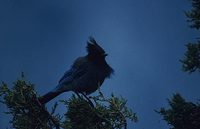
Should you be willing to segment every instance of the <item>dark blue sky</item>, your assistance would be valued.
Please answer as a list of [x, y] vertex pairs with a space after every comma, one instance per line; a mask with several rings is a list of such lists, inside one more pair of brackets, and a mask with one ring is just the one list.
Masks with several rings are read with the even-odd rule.
[[[44, 94], [56, 86], [58, 81], [65, 71], [68, 70], [74, 59], [78, 57], [86, 54], [85, 48], [88, 37], [92, 35], [109, 54], [107, 60], [111, 66], [115, 69], [115, 75], [104, 83], [101, 89], [104, 93], [108, 95], [112, 92], [117, 95], [121, 95], [128, 100], [128, 104], [139, 117], [139, 123], [129, 123], [128, 128], [133, 129], [165, 129], [169, 128], [159, 115], [154, 112], [154, 110], [167, 105], [166, 98], [170, 98], [173, 93], [180, 92], [187, 100], [196, 101], [199, 97], [199, 73], [188, 74], [181, 71], [181, 63], [178, 61], [184, 56], [186, 42], [194, 41], [200, 33], [189, 28], [183, 11], [190, 9], [190, 4], [188, 0], [100, 0], [102, 1], [86, 0], [82, 1], [78, 0], [0, 0], [0, 6], [0, 80], [4, 81], [10, 84], [19, 77], [21, 72], [24, 71], [27, 78], [36, 85], [35, 87], [39, 94]], [[1, 103], [0, 122], [0, 128], [4, 128], [8, 127], [8, 117], [2, 113], [6, 108]], [[72, 94], [70, 93], [65, 93], [48, 104], [50, 107], [56, 100], [67, 98]], [[65, 108], [58, 106], [60, 112], [65, 112]]]

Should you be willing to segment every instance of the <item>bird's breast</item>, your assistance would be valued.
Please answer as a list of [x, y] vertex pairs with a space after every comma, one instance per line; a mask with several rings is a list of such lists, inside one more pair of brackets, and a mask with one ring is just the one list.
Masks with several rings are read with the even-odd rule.
[[103, 70], [93, 66], [94, 67], [90, 67], [87, 71], [87, 73], [83, 76], [82, 76], [76, 80], [75, 81], [75, 85], [76, 85], [74, 90], [78, 92], [85, 92], [86, 94], [90, 94], [96, 91], [101, 85], [105, 79], [106, 77], [106, 75], [105, 75]]

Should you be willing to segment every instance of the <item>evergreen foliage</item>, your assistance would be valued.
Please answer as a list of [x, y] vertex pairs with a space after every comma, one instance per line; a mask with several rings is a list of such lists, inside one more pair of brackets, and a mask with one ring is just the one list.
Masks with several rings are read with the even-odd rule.
[[193, 104], [195, 103], [185, 101], [185, 99], [179, 94], [174, 94], [172, 98], [168, 100], [169, 106], [171, 106], [167, 109], [168, 108], [162, 108], [158, 111], [157, 112], [162, 115], [164, 119], [171, 127], [170, 129], [200, 129], [200, 104]]
[[[131, 111], [126, 105], [126, 100], [121, 97], [117, 97], [112, 94], [110, 98], [105, 98], [103, 94], [99, 90], [99, 95], [91, 97], [90, 96], [90, 100], [93, 101], [95, 106], [93, 108], [87, 100], [85, 100], [83, 96], [77, 97], [74, 95], [68, 100], [61, 100], [60, 104], [64, 104], [66, 107], [66, 114], [55, 114], [56, 106], [57, 108], [58, 103], [52, 106], [51, 112], [47, 111], [46, 105], [41, 105], [38, 100], [38, 95], [34, 88], [34, 85], [25, 81], [23, 76], [22, 79], [18, 79], [14, 84], [12, 88], [8, 88], [8, 84], [2, 83], [0, 87], [0, 92], [1, 102], [7, 106], [8, 110], [5, 114], [9, 114], [13, 117], [10, 121], [12, 128], [21, 129], [50, 129], [54, 128], [59, 129], [59, 128], [68, 129], [118, 129], [127, 128], [127, 119], [136, 122], [137, 118], [136, 114]], [[65, 119], [61, 119], [63, 115]]]
[[[191, 73], [198, 70], [199, 72], [200, 70], [200, 40], [198, 39], [196, 43], [188, 43], [187, 46], [186, 44], [187, 50], [183, 59], [181, 60], [182, 64], [183, 71]], [[189, 11], [188, 11], [185, 13], [188, 19], [187, 21], [189, 22], [191, 28], [195, 28], [195, 29], [199, 30], [200, 26], [200, 0], [190, 0], [192, 4], [192, 9]]]

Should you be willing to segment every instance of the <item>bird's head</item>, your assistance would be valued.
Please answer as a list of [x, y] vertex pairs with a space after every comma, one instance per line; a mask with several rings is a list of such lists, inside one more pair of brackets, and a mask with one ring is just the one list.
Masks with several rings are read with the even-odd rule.
[[87, 47], [88, 56], [90, 59], [95, 60], [104, 60], [105, 58], [108, 54], [107, 55], [103, 48], [99, 46], [93, 37], [90, 37], [89, 42], [88, 40], [87, 45], [86, 49]]
[[107, 63], [105, 59], [105, 58], [108, 54], [107, 55], [103, 48], [98, 45], [94, 38], [90, 37], [89, 41], [87, 43], [87, 48], [86, 46], [88, 54], [87, 56], [89, 60], [93, 62], [97, 65], [98, 65], [100, 69], [101, 67], [103, 71], [104, 69], [104, 76], [106, 77], [110, 77], [112, 73], [113, 75], [114, 71]]

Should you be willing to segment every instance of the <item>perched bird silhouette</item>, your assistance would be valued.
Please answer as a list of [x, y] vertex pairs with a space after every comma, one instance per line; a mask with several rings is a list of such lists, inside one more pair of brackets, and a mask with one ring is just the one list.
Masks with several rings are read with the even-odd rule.
[[89, 41], [87, 43], [87, 48], [86, 46], [87, 51], [87, 55], [83, 57], [80, 57], [76, 59], [71, 67], [63, 76], [60, 80], [57, 86], [51, 91], [38, 99], [41, 104], [44, 104], [48, 102], [57, 96], [64, 92], [71, 91], [75, 92], [77, 94], [81, 93], [85, 96], [94, 92], [100, 87], [106, 78], [109, 78], [114, 71], [107, 63], [105, 59], [107, 55], [102, 47], [100, 47], [97, 43], [94, 38], [90, 37]]

